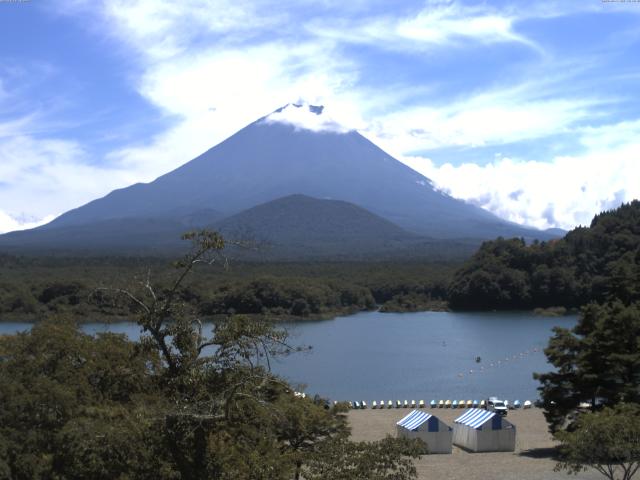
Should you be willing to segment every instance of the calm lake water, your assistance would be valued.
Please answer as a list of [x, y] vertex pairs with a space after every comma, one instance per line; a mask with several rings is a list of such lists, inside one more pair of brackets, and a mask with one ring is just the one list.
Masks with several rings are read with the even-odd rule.
[[[549, 318], [521, 312], [499, 313], [453, 313], [445, 312], [391, 313], [368, 312], [324, 321], [284, 324], [291, 334], [291, 343], [313, 347], [309, 353], [299, 353], [276, 361], [271, 367], [294, 384], [305, 383], [305, 392], [339, 400], [382, 400], [481, 399], [493, 395], [513, 400], [536, 400], [538, 383], [532, 379], [532, 373], [551, 370], [541, 349], [546, 347], [553, 326], [571, 327], [578, 321], [576, 316]], [[134, 323], [103, 324], [86, 324], [83, 329], [90, 333], [109, 331], [124, 333], [134, 339], [139, 337], [139, 328]], [[29, 328], [29, 323], [0, 323], [0, 333], [11, 333]], [[475, 362], [479, 355], [481, 363]]]

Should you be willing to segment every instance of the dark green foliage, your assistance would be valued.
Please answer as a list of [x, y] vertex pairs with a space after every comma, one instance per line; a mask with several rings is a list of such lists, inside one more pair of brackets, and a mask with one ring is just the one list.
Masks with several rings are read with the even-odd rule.
[[142, 440], [152, 411], [165, 401], [154, 394], [155, 387], [150, 374], [158, 361], [157, 355], [143, 350], [120, 335], [102, 334], [95, 337], [80, 333], [74, 324], [62, 318], [37, 324], [30, 332], [0, 339], [0, 469], [11, 473], [7, 478], [17, 479], [50, 478], [54, 470], [65, 478], [90, 478], [81, 473], [89, 468], [94, 474], [91, 478], [120, 478], [121, 471], [142, 472], [152, 467], [153, 442], [129, 453], [129, 441]]
[[561, 458], [555, 470], [566, 470], [572, 473], [578, 473], [590, 467], [595, 469], [610, 480], [631, 480], [640, 468], [640, 407], [636, 404], [622, 404], [613, 409], [605, 408], [602, 412], [584, 414], [577, 420], [574, 431], [557, 432], [556, 437], [561, 443], [560, 448]]
[[304, 478], [308, 480], [396, 480], [414, 478], [418, 475], [411, 459], [425, 452], [426, 446], [421, 440], [396, 439], [388, 437], [380, 441], [355, 443], [342, 440], [338, 440], [325, 443], [320, 451], [319, 456], [312, 458], [304, 472]]
[[[130, 289], [100, 289], [104, 301], [114, 295], [124, 298], [131, 315], [135, 315], [143, 332], [140, 342], [131, 342], [121, 335], [101, 334], [94, 337], [80, 332], [75, 323], [61, 318], [40, 322], [30, 332], [0, 338], [0, 478], [13, 480], [50, 479], [157, 479], [288, 480], [299, 475], [308, 464], [325, 471], [343, 472], [344, 452], [353, 452], [359, 478], [407, 480], [415, 477], [415, 470], [407, 457], [418, 453], [401, 442], [389, 439], [379, 445], [379, 456], [371, 453], [367, 444], [349, 442], [343, 404], [329, 408], [324, 400], [295, 397], [289, 385], [269, 371], [270, 358], [295, 351], [287, 342], [286, 332], [265, 321], [229, 315], [206, 331], [198, 318], [198, 307], [184, 281], [198, 266], [214, 264], [225, 242], [215, 233], [203, 231], [184, 236], [193, 242], [193, 249], [177, 264], [178, 271], [171, 282], [156, 283], [149, 275]], [[392, 478], [383, 472], [394, 472]]]
[[624, 402], [640, 403], [640, 302], [626, 307], [621, 301], [608, 305], [590, 304], [583, 309], [579, 323], [571, 330], [556, 328], [545, 354], [557, 371], [534, 375], [541, 383], [540, 391], [545, 410], [545, 415], [553, 432], [566, 426], [571, 420], [581, 402], [588, 402], [595, 408], [602, 405], [611, 406]]
[[449, 302], [453, 309], [515, 309], [560, 306], [568, 308], [577, 308], [591, 301], [601, 302], [615, 298], [621, 300], [627, 304], [640, 299], [640, 201], [633, 201], [614, 210], [596, 215], [589, 228], [579, 227], [568, 233], [563, 239], [527, 245], [523, 240], [501, 238], [483, 244], [480, 249], [466, 265], [456, 273], [449, 289]]
[[314, 279], [263, 277], [246, 283], [239, 283], [219, 292], [213, 299], [204, 303], [201, 308], [202, 314], [209, 315], [232, 313], [251, 314], [282, 315], [305, 317], [312, 315], [319, 315], [337, 313], [348, 313], [361, 310], [369, 310], [375, 308], [375, 301], [370, 293], [366, 288], [334, 281], [323, 281]]
[[[231, 312], [280, 318], [324, 318], [376, 308], [376, 304], [383, 306], [383, 311], [402, 311], [441, 308], [446, 298], [447, 286], [457, 264], [415, 263], [234, 263], [229, 271], [214, 265], [207, 269], [200, 269], [191, 276], [180, 293], [182, 300], [199, 309], [200, 315], [209, 316], [225, 315]], [[173, 272], [162, 259], [116, 257], [94, 258], [40, 258], [0, 256], [0, 321], [19, 320], [34, 321], [47, 315], [65, 313], [71, 315], [79, 321], [118, 320], [127, 317], [131, 304], [123, 299], [107, 298], [105, 291], [96, 288], [123, 286], [123, 278], [134, 279], [124, 286], [135, 287], [146, 281], [149, 275], [168, 283]]]
[[344, 413], [349, 409], [346, 405], [340, 404], [329, 409], [321, 398], [312, 399], [308, 398], [295, 397], [280, 399], [275, 405], [276, 416], [275, 421], [275, 426], [278, 438], [284, 442], [287, 454], [295, 466], [295, 480], [299, 479], [303, 467], [309, 459], [320, 454], [327, 442], [346, 441], [349, 431]]

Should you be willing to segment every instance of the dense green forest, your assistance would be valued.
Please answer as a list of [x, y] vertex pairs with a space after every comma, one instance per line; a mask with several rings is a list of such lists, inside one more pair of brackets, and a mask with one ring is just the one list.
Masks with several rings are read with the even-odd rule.
[[[413, 311], [443, 307], [448, 285], [458, 264], [449, 263], [399, 262], [254, 263], [232, 262], [225, 266], [224, 261], [193, 274], [183, 294], [185, 301], [198, 308], [200, 315], [207, 317], [232, 313], [271, 316], [279, 319], [298, 318], [316, 319], [374, 309], [380, 304], [383, 311]], [[110, 300], [109, 289], [137, 285], [151, 279], [161, 281], [168, 278], [174, 271], [168, 260], [161, 258], [110, 257], [77, 258], [61, 257], [17, 257], [0, 255], [0, 320], [37, 320], [51, 314], [67, 313], [82, 321], [121, 319], [127, 316], [129, 305]]]
[[476, 310], [493, 309], [527, 309], [557, 306], [576, 308], [593, 301], [601, 302], [616, 298], [627, 304], [640, 298], [640, 201], [635, 201], [595, 216], [590, 226], [575, 228], [562, 239], [546, 242], [538, 242], [528, 245], [522, 240], [501, 238], [483, 244], [479, 250], [466, 265], [456, 272], [448, 291], [448, 300], [451, 308]]
[[411, 460], [428, 448], [422, 441], [389, 438], [374, 442], [351, 442], [345, 404], [330, 405], [325, 399], [297, 396], [289, 384], [269, 371], [269, 358], [296, 353], [297, 348], [289, 343], [286, 331], [276, 328], [271, 322], [235, 315], [205, 327], [198, 320], [198, 309], [185, 300], [186, 279], [220, 251], [222, 243], [217, 233], [203, 232], [191, 236], [195, 249], [185, 256], [167, 282], [145, 281], [119, 293], [131, 301], [129, 315], [138, 322], [144, 334], [136, 343], [119, 334], [108, 333], [92, 336], [81, 332], [75, 322], [64, 316], [46, 319], [28, 332], [0, 337], [0, 478], [16, 480], [46, 479], [277, 480], [304, 479], [405, 480], [416, 479], [416, 469]]
[[[528, 309], [555, 307], [575, 309], [592, 301], [601, 302], [615, 297], [627, 303], [640, 299], [640, 202], [634, 201], [617, 209], [596, 215], [589, 227], [576, 228], [561, 239], [527, 244], [521, 239], [499, 239], [484, 243], [467, 263], [423, 261], [249, 263], [237, 261], [217, 264], [194, 275], [183, 293], [185, 301], [198, 309], [200, 315], [207, 317], [230, 314], [265, 315], [280, 319], [316, 319], [380, 308], [383, 312], [451, 309], [459, 310]], [[68, 313], [83, 321], [125, 319], [130, 305], [110, 301], [109, 288], [122, 287], [123, 279], [131, 279], [130, 285], [144, 283], [147, 279], [162, 280], [172, 273], [170, 262], [163, 258], [121, 257], [23, 257], [0, 254], [0, 320], [37, 320], [51, 314]]]

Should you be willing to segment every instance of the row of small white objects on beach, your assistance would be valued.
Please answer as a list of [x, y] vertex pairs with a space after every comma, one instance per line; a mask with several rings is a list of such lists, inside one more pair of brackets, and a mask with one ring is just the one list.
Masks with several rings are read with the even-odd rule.
[[[461, 401], [455, 400], [431, 400], [430, 404], [430, 408], [486, 408], [486, 404], [485, 400], [480, 401], [474, 400]], [[414, 399], [410, 401], [405, 400], [403, 401], [397, 400], [394, 402], [391, 400], [378, 402], [374, 400], [371, 404], [372, 409], [410, 408], [416, 408], [417, 405], [420, 408], [425, 408], [425, 401], [420, 399], [417, 403]], [[508, 400], [504, 403], [511, 409], [517, 409], [522, 407], [526, 409], [532, 407], [532, 402], [527, 400], [522, 403], [516, 399], [512, 404]], [[348, 404], [350, 409], [364, 409], [368, 408], [367, 401], [349, 401]], [[334, 400], [334, 404], [339, 403]]]
[[[487, 366], [481, 365], [475, 369], [469, 369], [467, 375], [477, 374], [482, 373], [491, 369], [497, 368], [526, 357], [533, 354], [537, 354], [541, 350], [537, 347], [533, 347], [518, 354], [511, 355], [497, 360], [490, 361]], [[457, 374], [457, 378], [463, 378], [465, 375], [465, 373], [461, 372]]]

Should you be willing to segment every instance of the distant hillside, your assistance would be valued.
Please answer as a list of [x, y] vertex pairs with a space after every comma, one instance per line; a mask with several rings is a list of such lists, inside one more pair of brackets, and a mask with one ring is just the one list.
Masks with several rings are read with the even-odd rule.
[[415, 243], [420, 237], [405, 231], [392, 223], [357, 206], [347, 202], [332, 200], [321, 200], [302, 195], [291, 195], [246, 210], [214, 224], [214, 229], [220, 231], [227, 238], [249, 238], [261, 244], [265, 255], [271, 255], [295, 257], [380, 251], [384, 250], [391, 251], [395, 248], [406, 246], [407, 242]]
[[408, 232], [388, 221], [356, 205], [344, 201], [320, 199], [298, 194], [289, 196], [259, 205], [217, 222], [212, 227], [229, 239], [248, 240], [258, 245], [258, 251], [239, 249], [231, 250], [243, 259], [335, 259], [400, 258], [409, 256], [424, 257], [460, 258], [470, 255], [474, 246], [473, 242], [446, 242], [426, 238]]
[[39, 231], [36, 236], [30, 231], [20, 231], [7, 234], [0, 238], [0, 247], [4, 253], [53, 254], [70, 254], [77, 255], [101, 253], [109, 254], [114, 253], [133, 254], [144, 251], [151, 255], [165, 253], [170, 250], [181, 249], [180, 236], [188, 229], [179, 223], [173, 221], [150, 219], [113, 219], [99, 222], [91, 225], [72, 226], [56, 229]]
[[181, 238], [182, 233], [195, 228], [200, 228], [219, 219], [220, 215], [217, 211], [207, 209], [186, 213], [175, 210], [165, 217], [149, 218], [126, 218], [102, 220], [88, 225], [74, 225], [57, 228], [39, 228], [31, 230], [13, 232], [0, 236], [0, 253], [21, 253], [42, 255], [57, 254], [69, 255], [128, 254], [151, 256], [156, 255], [172, 255], [184, 251], [185, 245]]
[[555, 306], [578, 307], [592, 301], [604, 301], [611, 298], [617, 298], [627, 303], [640, 299], [640, 201], [635, 201], [595, 216], [589, 228], [578, 227], [559, 240], [526, 245], [521, 241], [500, 239], [484, 243], [480, 249], [465, 266], [456, 273], [449, 289], [449, 300], [451, 307], [459, 309], [502, 309], [546, 307]]
[[[205, 211], [185, 216], [182, 212], [172, 212], [172, 217], [135, 219], [129, 218], [105, 220], [89, 224], [37, 229], [37, 235], [32, 231], [14, 232], [0, 237], [0, 250], [7, 253], [82, 255], [112, 255], [177, 256], [183, 253], [187, 245], [179, 238], [186, 230], [206, 228], [219, 231], [230, 241], [225, 253], [235, 260], [281, 261], [304, 260], [375, 260], [415, 258], [444, 260], [468, 258], [479, 245], [479, 241], [446, 241], [426, 238], [406, 231], [388, 221], [356, 205], [342, 201], [317, 199], [300, 194], [292, 195], [256, 206], [216, 222], [217, 212]], [[246, 245], [235, 248], [233, 240]]]

